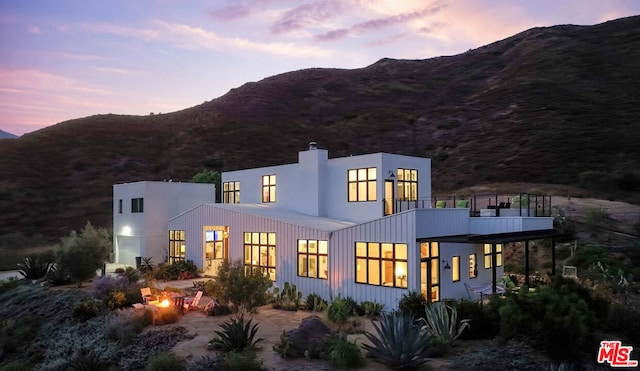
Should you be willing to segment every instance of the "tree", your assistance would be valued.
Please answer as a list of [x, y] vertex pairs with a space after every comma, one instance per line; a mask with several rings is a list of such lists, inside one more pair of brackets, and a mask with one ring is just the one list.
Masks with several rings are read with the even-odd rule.
[[105, 228], [94, 228], [89, 221], [79, 233], [72, 231], [68, 237], [63, 238], [61, 242], [54, 247], [56, 254], [56, 264], [61, 266], [67, 272], [72, 280], [80, 287], [82, 282], [94, 276], [96, 271], [101, 268], [112, 250], [112, 246], [110, 235]]
[[196, 174], [192, 177], [191, 181], [195, 183], [210, 183], [215, 185], [216, 189], [216, 202], [220, 202], [221, 188], [221, 174], [216, 171], [210, 170], [205, 170]]
[[217, 277], [208, 283], [206, 289], [208, 295], [215, 297], [225, 304], [232, 304], [235, 311], [253, 311], [260, 306], [266, 304], [267, 298], [266, 293], [267, 289], [271, 287], [272, 283], [268, 275], [259, 269], [252, 269], [245, 267], [241, 260], [230, 262], [226, 259], [219, 267]]

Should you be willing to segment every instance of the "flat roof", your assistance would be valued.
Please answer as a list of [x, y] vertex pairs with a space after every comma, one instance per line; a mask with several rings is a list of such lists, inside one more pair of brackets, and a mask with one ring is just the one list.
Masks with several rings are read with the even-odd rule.
[[329, 232], [342, 229], [356, 225], [357, 223], [341, 220], [315, 216], [310, 215], [290, 210], [262, 204], [241, 204], [213, 203], [207, 203], [202, 205], [217, 208], [258, 216], [287, 223]]
[[475, 234], [457, 235], [419, 238], [415, 240], [418, 242], [440, 242], [463, 243], [503, 243], [523, 241], [565, 236], [565, 234], [561, 233], [554, 229], [547, 229], [543, 230], [536, 230], [489, 234]]

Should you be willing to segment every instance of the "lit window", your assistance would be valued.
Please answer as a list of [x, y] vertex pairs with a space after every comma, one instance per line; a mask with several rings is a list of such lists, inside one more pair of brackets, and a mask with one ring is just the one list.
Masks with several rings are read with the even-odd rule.
[[309, 240], [298, 240], [298, 276], [326, 279], [328, 278], [328, 254], [327, 241]]
[[262, 177], [262, 203], [271, 203], [276, 202], [276, 175], [267, 175]]
[[393, 287], [407, 288], [407, 244], [363, 242], [356, 242], [356, 283], [360, 283]]
[[348, 202], [376, 201], [376, 168], [362, 168], [360, 169], [352, 169], [348, 170]]
[[275, 253], [276, 243], [276, 233], [254, 232], [244, 232], [244, 264], [246, 268], [256, 270], [254, 269], [259, 269], [263, 272], [267, 273], [272, 281], [276, 281], [276, 257]]
[[185, 239], [185, 230], [169, 230], [169, 263], [173, 263], [179, 261], [185, 260], [186, 246]]
[[236, 181], [230, 182], [223, 182], [223, 203], [240, 203], [240, 182]]
[[[430, 298], [430, 302], [435, 302], [440, 300], [440, 291], [439, 284], [440, 270], [439, 247], [439, 242], [423, 242], [420, 244], [421, 258], [421, 292], [426, 298]], [[426, 296], [428, 292], [430, 292], [430, 296]]]
[[[492, 267], [491, 244], [484, 244], [484, 268], [487, 269]], [[500, 244], [496, 244], [496, 266], [502, 266], [502, 245]]]
[[418, 171], [414, 169], [407, 169], [397, 168], [398, 180], [397, 185], [398, 193], [398, 199], [404, 201], [416, 201], [418, 198]]
[[477, 265], [477, 258], [475, 253], [469, 255], [469, 278], [476, 278], [478, 274]]
[[452, 259], [452, 267], [451, 265], [452, 271], [452, 281], [455, 282], [460, 281], [460, 257], [458, 256], [453, 256]]
[[131, 199], [131, 212], [134, 213], [142, 213], [143, 211], [143, 198], [133, 198], [135, 199]]

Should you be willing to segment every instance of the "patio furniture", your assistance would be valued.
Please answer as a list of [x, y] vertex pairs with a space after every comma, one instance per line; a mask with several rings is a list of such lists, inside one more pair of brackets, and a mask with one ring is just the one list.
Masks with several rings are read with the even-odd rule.
[[140, 289], [143, 302], [144, 305], [154, 305], [159, 303], [159, 301], [156, 296], [151, 293], [151, 289], [149, 287], [145, 287]]
[[442, 200], [440, 201], [436, 201], [435, 207], [438, 208], [446, 208], [446, 201], [442, 201]]
[[[475, 286], [471, 286], [466, 283], [464, 283], [466, 289], [470, 299], [473, 300], [477, 300], [481, 302], [484, 300], [484, 295], [493, 295], [492, 287], [492, 283], [486, 283]], [[506, 290], [502, 285], [496, 285], [496, 294], [504, 294]]]
[[456, 203], [456, 208], [468, 208], [469, 206], [469, 200], [458, 200]]
[[204, 291], [198, 291], [195, 296], [196, 297], [190, 298], [186, 298], [184, 299], [183, 310], [189, 311], [192, 310], [197, 310], [199, 309], [198, 305], [201, 298], [202, 298], [203, 292]]

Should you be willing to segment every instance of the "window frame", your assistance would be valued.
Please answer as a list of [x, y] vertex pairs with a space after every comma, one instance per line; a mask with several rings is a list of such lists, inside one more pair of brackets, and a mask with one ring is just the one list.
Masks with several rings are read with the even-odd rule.
[[263, 175], [261, 179], [262, 179], [262, 203], [276, 203], [276, 174], [271, 174], [269, 175]]
[[369, 167], [365, 168], [356, 168], [347, 170], [347, 202], [373, 202], [377, 201], [377, 177], [378, 171], [376, 167]]
[[144, 198], [132, 198], [131, 201], [131, 213], [143, 213], [144, 211]]
[[[419, 178], [419, 174], [417, 169], [413, 169], [397, 168], [397, 197], [399, 201], [417, 201], [419, 196], [418, 192]], [[407, 194], [407, 189], [409, 192], [409, 196], [405, 195]], [[406, 178], [408, 174], [409, 179]]]
[[[452, 282], [458, 282], [461, 280], [460, 267], [460, 256], [452, 256], [451, 262], [452, 274]], [[456, 280], [456, 276], [457, 274], [457, 278]]]
[[[374, 242], [357, 241], [354, 245], [355, 251], [354, 272], [356, 272], [354, 276], [354, 283], [361, 284], [384, 287], [404, 289], [408, 288], [408, 244], [404, 243]], [[391, 263], [391, 274], [393, 278], [391, 284], [384, 284], [383, 279], [388, 268], [388, 263]], [[372, 268], [377, 268], [378, 276], [378, 281], [373, 281], [370, 275]], [[382, 254], [390, 244], [392, 257], [383, 257]], [[365, 280], [361, 282], [357, 272], [361, 270], [365, 270], [364, 276]], [[358, 250], [359, 245], [364, 245], [365, 254], [361, 255]], [[371, 254], [376, 248], [377, 244], [377, 256]], [[398, 251], [404, 248], [404, 252]], [[405, 274], [398, 274], [400, 272]]]
[[[245, 267], [245, 270], [255, 270], [260, 269], [263, 273], [266, 271], [272, 281], [276, 281], [277, 258], [276, 251], [276, 232], [244, 232], [243, 235], [243, 263]], [[263, 264], [262, 257], [262, 250], [266, 251], [266, 264]], [[252, 259], [257, 256], [257, 261]]]
[[229, 181], [223, 183], [223, 203], [231, 204], [235, 204], [240, 203], [240, 181]]
[[476, 253], [473, 253], [469, 254], [468, 262], [469, 266], [468, 275], [469, 273], [469, 279], [474, 279], [478, 277], [477, 260], [477, 255]]
[[123, 213], [123, 201], [124, 200], [120, 199], [118, 201], [118, 213], [121, 214]]
[[186, 230], [169, 230], [169, 253], [168, 255], [169, 263], [174, 263], [178, 261], [184, 261], [186, 258]]
[[[324, 240], [304, 239], [297, 239], [297, 276], [311, 278], [328, 280], [328, 241]], [[310, 269], [311, 261], [310, 257], [315, 257], [316, 265], [316, 275], [311, 275], [312, 270]], [[303, 274], [301, 270], [301, 258], [306, 257], [305, 261], [306, 263], [306, 269]], [[316, 246], [315, 252], [310, 252], [310, 242], [315, 242]], [[301, 243], [306, 243], [305, 251], [301, 251], [302, 249]], [[322, 267], [326, 267], [323, 277], [323, 273]], [[321, 263], [321, 258], [324, 258], [324, 264]], [[320, 252], [324, 249], [324, 253]]]
[[[488, 269], [492, 268], [493, 261], [491, 255], [491, 248], [492, 244], [483, 244], [484, 262], [484, 269]], [[495, 244], [496, 248], [496, 267], [500, 267], [503, 263], [503, 253], [502, 244]]]

